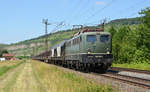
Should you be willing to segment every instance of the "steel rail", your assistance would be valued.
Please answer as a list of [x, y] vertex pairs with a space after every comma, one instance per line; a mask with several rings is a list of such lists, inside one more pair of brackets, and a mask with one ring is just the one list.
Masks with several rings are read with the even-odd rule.
[[150, 74], [150, 71], [148, 70], [141, 70], [137, 69], [125, 68], [115, 67], [111, 67], [108, 69], [115, 71], [128, 71], [133, 72], [146, 74]]
[[107, 73], [105, 74], [93, 73], [94, 72], [90, 73], [98, 76], [102, 76], [106, 78], [106, 77], [114, 80], [129, 84], [135, 86], [142, 87], [143, 88], [150, 89], [150, 80], [143, 79], [129, 76], [117, 74], [113, 73], [115, 74], [111, 73]]

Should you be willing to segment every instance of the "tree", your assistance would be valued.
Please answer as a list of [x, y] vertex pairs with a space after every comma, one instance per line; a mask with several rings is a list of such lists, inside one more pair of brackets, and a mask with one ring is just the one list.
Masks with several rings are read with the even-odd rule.
[[7, 53], [8, 53], [8, 51], [4, 49], [5, 50], [0, 50], [0, 57], [2, 57], [2, 54]]
[[114, 34], [115, 36], [116, 30], [112, 25], [111, 28], [110, 27], [109, 31], [111, 34], [113, 39]]
[[137, 45], [137, 49], [140, 50], [137, 52], [142, 51], [141, 54], [142, 52], [142, 57], [140, 58], [144, 59], [142, 58], [149, 59], [150, 61], [150, 8], [147, 8], [143, 10], [138, 14], [144, 15], [141, 17], [141, 20], [142, 24], [138, 26], [137, 33], [138, 31], [138, 36], [136, 44]]
[[143, 24], [150, 28], [150, 7], [149, 7], [145, 9], [144, 9], [140, 12], [138, 13], [144, 16], [141, 17], [141, 19]]

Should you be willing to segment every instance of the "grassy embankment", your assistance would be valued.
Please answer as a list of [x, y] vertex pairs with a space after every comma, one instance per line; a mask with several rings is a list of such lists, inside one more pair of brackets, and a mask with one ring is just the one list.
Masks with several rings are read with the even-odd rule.
[[1, 76], [7, 72], [8, 70], [16, 68], [18, 66], [24, 62], [25, 61], [3, 61], [5, 62], [0, 62], [0, 76]]
[[55, 66], [47, 64], [41, 62], [33, 61], [32, 63], [35, 76], [38, 78], [41, 83], [41, 84], [45, 84], [43, 85], [45, 89], [46, 89], [50, 92], [112, 92], [112, 88], [109, 86], [101, 87], [103, 86], [93, 83], [95, 82], [85, 80], [84, 78], [76, 76], [76, 75], [72, 73], [66, 72], [60, 69]]
[[116, 67], [129, 68], [137, 69], [144, 70], [150, 70], [150, 64], [144, 63], [135, 64], [137, 63], [134, 64], [134, 63], [129, 64], [127, 63], [124, 64], [113, 64], [112, 67]]

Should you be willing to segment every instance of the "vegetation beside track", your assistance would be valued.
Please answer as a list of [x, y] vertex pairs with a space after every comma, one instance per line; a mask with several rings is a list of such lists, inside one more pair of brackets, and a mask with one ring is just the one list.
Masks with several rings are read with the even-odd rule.
[[144, 63], [137, 63], [139, 64], [135, 63], [131, 63], [131, 64], [126, 63], [124, 64], [113, 64], [112, 67], [128, 68], [136, 69], [145, 70], [150, 70], [150, 64]]
[[[24, 62], [25, 61], [7, 61], [3, 62], [0, 62], [0, 76], [1, 76], [7, 72], [8, 70], [16, 68], [18, 66]], [[3, 64], [4, 64], [4, 65], [3, 66]]]
[[43, 84], [44, 88], [52, 92], [112, 92], [112, 88], [109, 86], [101, 87], [103, 86], [93, 83], [95, 82], [85, 80], [84, 78], [76, 76], [75, 74], [63, 71], [64, 70], [61, 70], [55, 66], [47, 64], [41, 62], [33, 61], [32, 64], [35, 76], [36, 76], [38, 80], [39, 78], [39, 81]]
[[[141, 20], [141, 24], [134, 26], [125, 25], [125, 26], [119, 28], [115, 28], [113, 25], [110, 30], [110, 31], [112, 35], [112, 50], [114, 58], [114, 63], [117, 64], [123, 64], [122, 66], [126, 65], [126, 63], [129, 64], [131, 64], [131, 67], [138, 66], [140, 69], [139, 65], [141, 66], [145, 65], [150, 64], [150, 17], [150, 7], [141, 11], [140, 14], [143, 16], [139, 19]], [[127, 68], [128, 66], [129, 65], [125, 66]], [[143, 69], [143, 67], [140, 68]]]

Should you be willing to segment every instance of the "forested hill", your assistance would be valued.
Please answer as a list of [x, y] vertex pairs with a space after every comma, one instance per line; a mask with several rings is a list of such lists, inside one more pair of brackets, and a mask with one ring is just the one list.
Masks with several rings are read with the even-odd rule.
[[2, 49], [7, 46], [9, 45], [5, 44], [1, 44], [0, 42], [0, 49]]
[[140, 17], [135, 17], [137, 18], [130, 18], [118, 19], [110, 21], [108, 24], [116, 24], [123, 25], [127, 25], [140, 24], [141, 22], [140, 21]]
[[[38, 54], [43, 51], [44, 51], [44, 44], [45, 38], [44, 38], [45, 36], [43, 35], [41, 36], [27, 40], [12, 44], [11, 44], [7, 46], [5, 46], [7, 50], [9, 50], [10, 53], [13, 53], [17, 55], [17, 56], [21, 55], [22, 56], [26, 55], [30, 56]], [[49, 34], [49, 39], [48, 37], [49, 44], [48, 42], [49, 46], [50, 47], [51, 47], [57, 44], [66, 39], [68, 39], [72, 37], [72, 35], [76, 33], [78, 31], [76, 30], [77, 31], [73, 30], [63, 30], [55, 33]], [[116, 24], [120, 26], [122, 25], [133, 24], [139, 24], [140, 22], [139, 23], [139, 18], [132, 18], [128, 19], [121, 19], [113, 20], [108, 23], [105, 28], [107, 32], [108, 29], [109, 31], [109, 29], [112, 24]], [[93, 26], [89, 28], [95, 28], [100, 26]]]
[[[114, 25], [127, 25], [140, 24], [141, 22], [140, 21], [140, 17], [135, 17], [137, 18], [130, 18], [116, 19], [111, 21], [107, 23], [107, 26]], [[31, 41], [44, 38], [46, 36], [44, 35], [41, 36], [27, 40], [16, 43], [13, 43], [15, 44], [19, 44], [22, 43], [20, 44], [29, 43], [27, 42]], [[66, 32], [71, 31], [73, 30], [62, 30], [61, 32]], [[57, 33], [50, 34], [52, 33], [48, 34], [49, 36], [52, 35], [59, 33], [60, 32], [55, 32]], [[90, 27], [96, 28], [100, 27], [98, 26], [92, 26]], [[90, 28], [89, 26], [88, 28]], [[13, 44], [12, 44], [12, 45], [13, 45]]]

